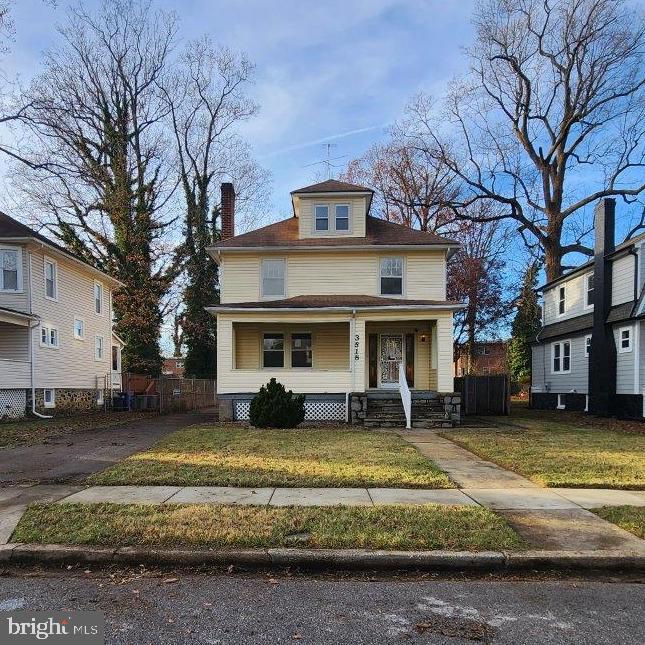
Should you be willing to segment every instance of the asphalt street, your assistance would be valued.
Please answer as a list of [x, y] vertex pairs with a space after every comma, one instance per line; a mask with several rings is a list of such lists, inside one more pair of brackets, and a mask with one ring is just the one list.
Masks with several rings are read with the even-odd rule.
[[87, 570], [55, 572], [7, 570], [0, 578], [0, 611], [23, 609], [42, 610], [94, 609], [105, 613], [108, 643], [174, 643], [223, 644], [307, 643], [324, 644], [440, 643], [453, 644], [478, 642], [524, 644], [628, 644], [645, 642], [645, 587], [634, 582], [595, 580], [443, 579], [430, 576], [387, 577], [295, 576], [273, 573], [229, 573], [197, 574], [130, 571], [104, 572]]

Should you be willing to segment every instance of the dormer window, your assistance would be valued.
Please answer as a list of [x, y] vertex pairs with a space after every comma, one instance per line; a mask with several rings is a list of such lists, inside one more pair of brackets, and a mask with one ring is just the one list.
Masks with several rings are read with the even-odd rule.
[[329, 205], [315, 205], [315, 231], [329, 231]]
[[349, 204], [337, 204], [335, 207], [335, 227], [336, 231], [349, 231]]

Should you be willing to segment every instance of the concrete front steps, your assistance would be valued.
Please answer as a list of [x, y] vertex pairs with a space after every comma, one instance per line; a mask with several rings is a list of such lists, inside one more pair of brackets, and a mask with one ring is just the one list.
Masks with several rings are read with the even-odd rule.
[[[364, 423], [365, 427], [406, 428], [406, 419], [399, 393], [379, 393], [368, 393], [366, 417]], [[444, 407], [436, 393], [420, 393], [414, 392], [412, 399], [412, 417], [411, 424], [413, 428], [423, 429], [440, 428], [450, 428], [454, 426], [452, 420], [446, 418]]]

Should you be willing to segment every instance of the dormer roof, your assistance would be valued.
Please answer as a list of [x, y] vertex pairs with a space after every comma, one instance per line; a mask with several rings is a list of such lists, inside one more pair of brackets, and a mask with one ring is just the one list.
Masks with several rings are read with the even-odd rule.
[[354, 184], [333, 179], [331, 179], [314, 184], [291, 191], [290, 195], [313, 193], [346, 193], [350, 192], [359, 193], [367, 193], [372, 194], [375, 192], [370, 188]]

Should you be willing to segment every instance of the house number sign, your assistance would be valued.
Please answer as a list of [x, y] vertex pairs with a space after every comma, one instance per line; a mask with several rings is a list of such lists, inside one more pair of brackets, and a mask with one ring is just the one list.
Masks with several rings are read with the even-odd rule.
[[359, 348], [360, 346], [360, 337], [357, 333], [355, 336], [354, 343], [354, 360], [359, 362], [360, 358]]

